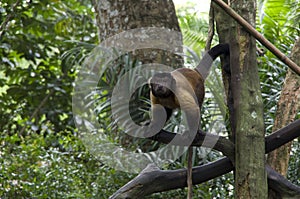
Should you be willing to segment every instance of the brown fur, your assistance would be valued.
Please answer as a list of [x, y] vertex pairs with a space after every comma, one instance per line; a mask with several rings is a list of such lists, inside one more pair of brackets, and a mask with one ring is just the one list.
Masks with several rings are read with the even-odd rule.
[[[158, 95], [154, 96], [153, 92], [158, 93], [153, 86], [150, 93], [152, 109], [152, 124], [157, 124], [156, 122], [162, 120], [161, 115], [156, 106], [154, 106], [158, 104], [163, 106], [167, 112], [167, 116], [166, 120], [168, 120], [172, 113], [172, 110], [178, 108], [182, 109], [185, 112], [188, 119], [188, 125], [191, 132], [198, 130], [199, 123], [196, 122], [200, 120], [200, 111], [204, 98], [205, 91], [204, 84], [204, 80], [200, 74], [196, 70], [185, 68], [181, 68], [171, 72], [171, 77], [169, 74], [163, 75], [158, 75], [155, 77], [156, 83], [160, 83], [163, 85], [168, 85], [172, 91], [172, 94], [164, 95]], [[189, 147], [188, 158], [187, 178], [188, 190], [188, 198], [192, 198], [192, 146]], [[164, 89], [167, 90], [165, 93], [170, 93], [169, 89]], [[172, 86], [171, 82], [176, 82]], [[158, 96], [164, 96], [162, 97], [156, 97]], [[189, 135], [186, 136], [189, 137]]]
[[[187, 137], [192, 141], [195, 132], [198, 130], [200, 119], [200, 110], [203, 103], [205, 91], [204, 84], [205, 79], [209, 73], [212, 63], [219, 55], [224, 54], [229, 55], [229, 44], [219, 44], [208, 51], [203, 57], [198, 66], [194, 69], [182, 68], [175, 70], [170, 73], [157, 75], [155, 79], [163, 85], [164, 89], [158, 89], [157, 92], [153, 86], [151, 89], [151, 93], [150, 93], [152, 109], [152, 120], [151, 125], [162, 124], [163, 120], [162, 116], [161, 107], [155, 105], [162, 105], [167, 113], [167, 117], [166, 120], [168, 120], [172, 113], [172, 109], [179, 108], [185, 112], [188, 124], [189, 130]], [[187, 179], [188, 191], [188, 199], [192, 199], [192, 146], [189, 146], [188, 157]], [[165, 89], [167, 86], [171, 89]], [[155, 95], [153, 95], [153, 90]]]
[[[163, 106], [171, 109], [180, 108], [189, 108], [191, 104], [193, 108], [197, 103], [199, 108], [200, 107], [201, 107], [203, 102], [205, 91], [204, 85], [204, 81], [201, 75], [196, 71], [192, 69], [185, 68], [181, 68], [171, 72], [171, 74], [176, 81], [176, 87], [174, 91], [174, 95], [170, 96], [166, 98], [160, 98], [156, 97], [151, 93], [151, 103], [154, 104], [159, 104]], [[181, 100], [176, 99], [179, 97]]]

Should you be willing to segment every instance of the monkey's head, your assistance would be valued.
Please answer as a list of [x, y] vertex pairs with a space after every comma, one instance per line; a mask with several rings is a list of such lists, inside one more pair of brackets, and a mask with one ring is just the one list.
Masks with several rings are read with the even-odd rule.
[[149, 84], [152, 94], [156, 97], [161, 98], [165, 98], [169, 97], [174, 94], [173, 93], [172, 90], [175, 88], [176, 84], [176, 82], [172, 75], [169, 73], [163, 72], [165, 73], [157, 73], [150, 79]]

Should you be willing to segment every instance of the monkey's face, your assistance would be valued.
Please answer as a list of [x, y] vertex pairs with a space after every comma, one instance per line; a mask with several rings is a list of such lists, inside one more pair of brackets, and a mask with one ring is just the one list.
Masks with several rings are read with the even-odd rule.
[[173, 94], [172, 90], [175, 88], [175, 84], [176, 84], [175, 80], [170, 73], [157, 73], [151, 78], [150, 83], [150, 88], [152, 93], [155, 97], [162, 98], [166, 98], [172, 95], [174, 95]]

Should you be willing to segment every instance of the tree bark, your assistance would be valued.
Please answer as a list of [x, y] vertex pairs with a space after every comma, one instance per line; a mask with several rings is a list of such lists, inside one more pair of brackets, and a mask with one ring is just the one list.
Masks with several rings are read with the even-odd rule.
[[[267, 198], [267, 184], [265, 168], [265, 159], [264, 154], [265, 150], [264, 135], [263, 110], [263, 106], [256, 61], [256, 50], [255, 39], [242, 27], [228, 18], [228, 16], [220, 12], [217, 16], [217, 26], [220, 39], [230, 43], [230, 56], [231, 76], [229, 76], [228, 97], [228, 104], [231, 117], [233, 135], [235, 142], [235, 198], [258, 198], [263, 199]], [[230, 6], [254, 27], [255, 25], [256, 1], [240, 1], [233, 2]]]
[[[273, 127], [273, 131], [279, 129], [293, 121], [299, 112], [300, 106], [300, 76], [299, 76], [289, 69], [286, 76], [282, 91], [281, 92], [280, 98], [278, 102], [277, 107], [275, 122]], [[292, 141], [270, 153], [267, 160], [268, 164], [283, 176], [286, 176], [287, 173], [291, 147]], [[294, 47], [292, 51], [292, 60], [295, 60], [298, 65], [300, 64], [300, 39], [297, 40]], [[276, 190], [269, 190], [269, 199], [273, 199], [282, 198], [277, 192]]]
[[137, 28], [148, 27], [164, 27], [173, 30], [180, 31], [174, 5], [172, 1], [173, 0], [141, 1], [125, 0], [121, 1], [115, 0], [93, 0], [95, 6], [97, 23], [99, 28], [99, 36], [100, 40], [102, 40], [115, 35], [123, 31], [129, 30]]
[[[112, 0], [93, 0], [94, 7], [96, 11], [96, 17], [99, 30], [99, 40], [102, 41], [124, 31], [152, 27], [168, 29], [172, 31], [177, 31], [181, 37], [181, 34], [178, 21], [172, 0], [143, 1], [123, 0], [124, 1]], [[168, 65], [168, 66], [181, 67], [183, 63], [183, 59], [181, 57], [165, 51], [156, 49], [138, 49], [132, 52], [133, 59], [137, 59], [144, 64], [149, 63], [160, 63]], [[178, 52], [181, 52], [182, 42], [182, 38], [178, 38], [179, 48]]]
[[[220, 43], [229, 43], [231, 47], [231, 38], [230, 34], [229, 34], [236, 25], [236, 24], [233, 19], [226, 14], [226, 12], [214, 3], [212, 1], [212, 5], [214, 9], [214, 14], [216, 23], [216, 27], [219, 38]], [[229, 111], [229, 113], [226, 117], [229, 119], [230, 123], [230, 127], [228, 127], [229, 135], [232, 141], [234, 142], [234, 135], [231, 133], [234, 131], [236, 122], [234, 120], [235, 118], [233, 117], [234, 113], [233, 97], [232, 92], [231, 77], [231, 73], [223, 70], [222, 73], [222, 77], [226, 95], [227, 106]], [[221, 62], [222, 66], [226, 66], [227, 64], [230, 68], [230, 56], [225, 56], [227, 57], [221, 57]], [[230, 51], [232, 50], [230, 46]]]

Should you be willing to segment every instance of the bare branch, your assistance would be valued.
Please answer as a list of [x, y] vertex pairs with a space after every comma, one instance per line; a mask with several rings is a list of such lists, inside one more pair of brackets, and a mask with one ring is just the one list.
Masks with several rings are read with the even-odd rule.
[[[134, 199], [141, 198], [144, 196], [159, 192], [167, 191], [179, 188], [183, 188], [187, 186], [186, 181], [186, 169], [170, 170], [164, 171], [153, 165], [149, 165], [135, 178], [117, 191], [115, 194], [110, 197], [110, 199]], [[234, 168], [229, 158], [223, 158], [219, 160], [202, 166], [194, 167], [193, 170], [193, 184], [199, 184], [220, 176], [229, 172], [233, 170]], [[283, 196], [293, 197], [294, 198], [299, 198], [300, 194], [300, 187], [295, 185], [290, 182], [285, 178], [270, 167], [266, 165], [266, 169], [268, 176], [268, 182], [270, 188], [275, 190]]]
[[215, 30], [214, 21], [214, 10], [213, 6], [210, 6], [209, 17], [209, 25], [208, 34], [208, 38], [206, 42], [205, 50], [208, 51], [210, 49], [214, 34], [214, 28]]
[[[186, 180], [187, 174], [186, 169], [170, 170], [161, 170], [157, 167], [153, 165], [149, 165], [135, 178], [117, 191], [115, 194], [110, 197], [110, 199], [133, 199], [142, 198], [147, 195], [154, 193], [166, 191], [175, 189], [179, 188], [183, 188], [187, 186]], [[199, 184], [229, 172], [233, 169], [233, 167], [229, 158], [224, 158], [222, 159], [202, 166], [194, 167], [192, 177], [193, 175], [193, 184]]]
[[300, 136], [300, 119], [297, 120], [282, 128], [276, 131], [270, 135], [266, 137], [265, 142], [266, 142], [265, 147], [266, 145], [266, 153], [268, 153], [285, 144]]
[[[186, 169], [172, 170], [161, 170], [157, 167], [153, 165], [150, 165], [141, 172], [138, 176], [118, 190], [115, 194], [110, 197], [112, 199], [132, 199], [137, 198], [154, 193], [166, 191], [186, 187]], [[229, 158], [223, 158], [219, 160], [205, 165], [199, 166], [193, 168], [193, 184], [199, 184], [227, 173], [233, 170], [234, 166]], [[296, 120], [296, 121], [266, 137], [266, 153], [268, 153], [276, 148], [281, 146], [288, 142], [292, 141], [295, 138], [300, 136], [300, 120]], [[286, 196], [300, 197], [300, 187], [293, 184], [274, 170], [266, 165], [266, 169], [268, 176], [269, 187], [279, 192], [281, 195]], [[218, 139], [216, 145], [211, 147], [220, 151], [227, 151], [224, 153], [231, 155], [234, 150], [233, 145], [230, 141], [223, 137], [211, 134], [206, 134], [203, 132], [199, 131], [192, 144], [194, 146], [201, 146], [210, 147], [203, 144], [202, 146], [204, 138], [214, 142]], [[169, 143], [174, 138], [176, 134], [165, 131], [162, 131], [150, 139], [165, 143]]]
[[[199, 130], [196, 135], [191, 145], [193, 146], [200, 147], [204, 147], [214, 149], [221, 152], [226, 156], [232, 158], [234, 154], [234, 145], [231, 141], [224, 137], [218, 135], [202, 132], [204, 131]], [[178, 145], [185, 146], [184, 143], [186, 143], [179, 140], [185, 140], [184, 139], [184, 138], [174, 133], [169, 132], [162, 129], [159, 133], [154, 136], [149, 138], [150, 139], [163, 143], [167, 144], [171, 142], [172, 141], [174, 141], [173, 143], [178, 143]], [[175, 141], [174, 142], [175, 136], [178, 141]]]
[[283, 176], [277, 172], [272, 168], [270, 166], [266, 165], [266, 170], [268, 177], [268, 184], [271, 189], [277, 192], [275, 193], [281, 195], [281, 197], [288, 197], [289, 199], [293, 199], [299, 198], [300, 194], [300, 187], [293, 184], [289, 181]]
[[[221, 152], [226, 156], [232, 158], [234, 153], [234, 145], [231, 141], [224, 137], [220, 136], [214, 134], [206, 133], [200, 130], [196, 135], [192, 143], [192, 146], [202, 147], [206, 147], [214, 149]], [[266, 153], [268, 153], [300, 136], [300, 119], [299, 119], [276, 131], [270, 135], [265, 138]], [[156, 141], [167, 144], [171, 142], [175, 137], [179, 140], [173, 143], [176, 143], [184, 145], [185, 142], [181, 142], [180, 139], [184, 140], [179, 136], [175, 136], [178, 134], [173, 133], [163, 130], [162, 129], [159, 133], [154, 136], [149, 138]]]

